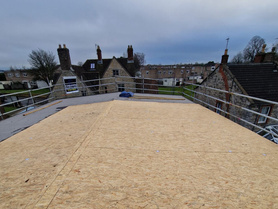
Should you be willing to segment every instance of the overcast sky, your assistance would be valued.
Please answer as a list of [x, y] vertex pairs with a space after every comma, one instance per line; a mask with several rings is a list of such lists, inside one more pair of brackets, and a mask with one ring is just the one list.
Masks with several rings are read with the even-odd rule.
[[230, 59], [238, 52], [242, 50], [253, 36], [258, 35], [264, 38], [270, 49], [277, 42], [278, 34], [278, 0], [272, 0], [165, 0], [72, 0], [0, 0], [0, 26], [1, 30], [0, 41], [0, 69], [7, 69], [11, 66], [19, 67], [23, 66], [28, 67], [28, 53], [38, 48], [55, 53], [58, 62], [57, 49], [59, 44], [66, 44], [70, 51], [72, 64], [96, 58], [95, 44], [100, 45], [103, 58], [119, 57], [126, 53], [127, 45], [133, 45], [134, 52], [144, 52], [147, 64], [170, 64], [204, 62], [212, 61], [219, 62], [226, 46], [226, 39], [230, 37], [229, 48]]

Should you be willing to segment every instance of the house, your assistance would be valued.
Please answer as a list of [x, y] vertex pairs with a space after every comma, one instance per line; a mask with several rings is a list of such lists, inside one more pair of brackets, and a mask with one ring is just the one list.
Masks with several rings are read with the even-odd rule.
[[70, 55], [69, 49], [67, 48], [65, 44], [63, 44], [63, 48], [59, 43], [59, 46], [57, 50], [60, 63], [60, 64], [55, 72], [54, 77], [53, 84], [55, 84], [53, 90], [52, 96], [56, 98], [67, 98], [79, 96], [83, 96], [87, 94], [91, 94], [91, 89], [87, 87], [87, 86], [82, 80], [83, 78], [78, 73], [83, 71], [83, 68], [80, 66], [72, 65]]
[[114, 57], [109, 59], [103, 59], [101, 50], [99, 46], [97, 46], [97, 59], [89, 59], [81, 66], [72, 65], [69, 50], [64, 43], [63, 48], [60, 44], [57, 50], [59, 58], [60, 65], [56, 71], [54, 78], [56, 77], [53, 82], [55, 84], [53, 96], [57, 98], [63, 97], [82, 96], [95, 94], [102, 93], [106, 93], [118, 91], [135, 91], [135, 84], [134, 79], [136, 71], [133, 58], [133, 50], [132, 46], [128, 46], [127, 53], [128, 51], [128, 58], [122, 58], [124, 57], [118, 58]]
[[36, 88], [41, 88], [46, 87], [49, 85], [44, 81], [35, 81], [33, 80], [34, 76], [31, 74], [31, 70], [29, 69], [13, 69], [5, 71], [4, 72], [5, 76], [7, 81], [11, 81], [13, 83], [19, 83], [23, 85], [21, 86], [27, 89]]
[[166, 65], [147, 65], [143, 67], [140, 69], [141, 75], [141, 77], [153, 79], [159, 79], [162, 83], [166, 78], [167, 80], [172, 79], [176, 80], [175, 85], [181, 85], [187, 82], [193, 83], [197, 83], [201, 80], [198, 79], [203, 79], [218, 66], [218, 64], [213, 62], [209, 62], [206, 64], [188, 64]]
[[[278, 72], [277, 63], [274, 62], [274, 51], [267, 53], [262, 52], [257, 55], [254, 63], [238, 64], [228, 64], [228, 58], [227, 49], [226, 49], [219, 67], [217, 68], [205, 78], [201, 85], [244, 95], [263, 99], [278, 102]], [[199, 87], [195, 89], [196, 91], [195, 98], [201, 101], [205, 101], [207, 107], [222, 115], [223, 115], [248, 128], [253, 129], [253, 126], [248, 125], [244, 120], [262, 127], [275, 122], [265, 117], [257, 115], [247, 111], [243, 113], [242, 108], [235, 107], [235, 105], [255, 111], [274, 118], [278, 118], [278, 106], [267, 102], [256, 100], [252, 98], [241, 97], [234, 95], [200, 87]], [[210, 97], [203, 95], [203, 93], [209, 95]], [[211, 97], [219, 98], [215, 100]], [[225, 101], [231, 104], [223, 103]], [[220, 110], [227, 111], [224, 113]], [[231, 117], [232, 114], [236, 117]]]
[[[100, 88], [96, 87], [96, 91], [99, 91], [99, 93], [106, 93], [118, 91], [135, 91], [135, 84], [134, 79], [137, 69], [135, 68], [133, 56], [133, 49], [131, 45], [127, 47], [127, 52], [128, 58], [119, 57], [121, 58], [112, 57], [114, 58], [103, 59], [101, 50], [99, 46], [97, 46], [97, 59], [88, 59], [83, 65], [83, 71], [79, 73], [85, 79], [83, 80], [88, 80], [99, 79]], [[98, 83], [94, 83], [95, 86]]]

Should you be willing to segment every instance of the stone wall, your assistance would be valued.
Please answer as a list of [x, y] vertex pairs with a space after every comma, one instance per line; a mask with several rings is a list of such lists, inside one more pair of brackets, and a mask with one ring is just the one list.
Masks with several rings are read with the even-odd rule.
[[[258, 112], [259, 108], [255, 105], [254, 105], [253, 101], [243, 97], [228, 94], [214, 90], [203, 88], [205, 87], [197, 87], [196, 91], [200, 93], [206, 94], [210, 96], [216, 98], [210, 98], [204, 95], [196, 93], [194, 98], [196, 98], [209, 104], [209, 105], [196, 101], [198, 103], [216, 112], [216, 106], [217, 102], [222, 103], [222, 107], [221, 109], [226, 112], [231, 113], [229, 114], [222, 112], [220, 112], [221, 115], [226, 117], [239, 124], [247, 128], [252, 129], [252, 126], [242, 120], [245, 120], [251, 123], [256, 123], [256, 115], [242, 109], [236, 106], [244, 107]], [[223, 90], [226, 90], [224, 81], [223, 76], [220, 71], [220, 68], [218, 68], [208, 77], [202, 85], [205, 86]], [[224, 66], [223, 72], [224, 71], [227, 81], [228, 87], [228, 91], [236, 93], [245, 94], [241, 88], [236, 81]], [[221, 101], [228, 101], [235, 105], [226, 104]]]
[[[127, 91], [135, 92], [135, 84], [134, 79], [130, 77], [130, 76], [117, 60], [114, 58], [113, 58], [108, 68], [104, 74], [103, 79], [102, 81], [101, 79], [101, 88], [100, 93], [108, 93], [120, 91], [119, 86], [124, 85], [124, 87], [120, 89]], [[118, 70], [119, 74], [118, 76], [114, 76], [113, 74], [113, 70]], [[125, 76], [128, 78], [122, 78], [119, 76]]]
[[[90, 90], [90, 89], [87, 88], [76, 75], [75, 73], [74, 73], [70, 70], [61, 70], [61, 68], [60, 68], [56, 71], [60, 73], [62, 73], [61, 74], [54, 88], [53, 87], [52, 97], [54, 97], [54, 99], [67, 98], [77, 97], [79, 96], [90, 95], [92, 94]], [[77, 86], [79, 91], [75, 93], [66, 94], [63, 78], [63, 77], [67, 76], [76, 76], [77, 80]]]

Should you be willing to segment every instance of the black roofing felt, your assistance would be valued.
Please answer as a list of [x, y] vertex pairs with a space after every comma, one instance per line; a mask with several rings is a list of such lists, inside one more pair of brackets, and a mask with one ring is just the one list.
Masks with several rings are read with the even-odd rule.
[[247, 94], [251, 96], [269, 100], [278, 102], [278, 70], [276, 64], [268, 63], [255, 63], [253, 64], [228, 64], [229, 69], [247, 93]]

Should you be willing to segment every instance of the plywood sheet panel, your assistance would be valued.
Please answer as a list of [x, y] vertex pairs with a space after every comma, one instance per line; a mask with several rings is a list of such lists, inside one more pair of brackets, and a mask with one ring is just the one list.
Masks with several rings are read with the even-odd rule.
[[68, 107], [35, 125], [0, 143], [0, 208], [201, 208], [278, 208], [278, 180], [277, 145], [238, 125], [196, 104], [161, 103], [126, 101], [112, 101], [110, 102]]

